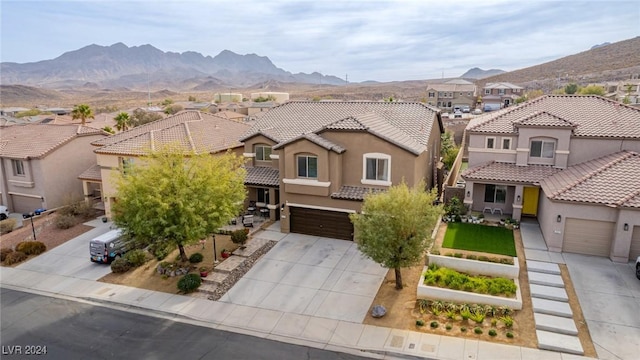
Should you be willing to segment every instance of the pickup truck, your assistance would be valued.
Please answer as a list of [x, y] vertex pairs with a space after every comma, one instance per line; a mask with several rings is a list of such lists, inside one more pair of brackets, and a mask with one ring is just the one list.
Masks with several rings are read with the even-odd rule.
[[639, 280], [640, 278], [640, 256], [637, 257], [635, 264], [636, 272], [636, 276]]

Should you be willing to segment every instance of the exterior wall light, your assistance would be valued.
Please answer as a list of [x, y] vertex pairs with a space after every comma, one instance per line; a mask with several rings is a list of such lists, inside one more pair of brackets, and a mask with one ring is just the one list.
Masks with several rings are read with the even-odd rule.
[[628, 231], [629, 229], [629, 224], [627, 223], [625, 223], [623, 227], [624, 232], [625, 231]]
[[521, 196], [519, 195], [517, 195], [517, 203], [520, 203], [521, 199]]
[[470, 191], [467, 191], [466, 193], [466, 197], [470, 197]]
[[562, 220], [562, 216], [561, 215], [557, 215], [557, 219], [556, 219], [559, 224]]

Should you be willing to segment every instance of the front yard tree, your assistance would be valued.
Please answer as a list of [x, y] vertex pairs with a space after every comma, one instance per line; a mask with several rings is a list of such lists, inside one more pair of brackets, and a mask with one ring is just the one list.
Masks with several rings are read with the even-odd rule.
[[130, 125], [131, 121], [129, 114], [126, 112], [121, 112], [117, 114], [117, 116], [113, 119], [117, 122], [115, 126], [118, 131], [124, 131], [128, 130]]
[[95, 116], [93, 111], [90, 107], [90, 106], [85, 104], [81, 104], [75, 106], [71, 113], [72, 117], [73, 120], [80, 119], [81, 121], [81, 125], [84, 126], [86, 122], [87, 119], [95, 119]]
[[422, 259], [431, 242], [430, 236], [438, 218], [442, 213], [442, 206], [434, 204], [437, 198], [437, 193], [434, 189], [430, 192], [424, 191], [425, 185], [422, 181], [415, 188], [410, 188], [404, 182], [391, 188], [386, 192], [367, 195], [364, 200], [361, 213], [349, 215], [356, 231], [359, 250], [376, 262], [387, 268], [395, 270], [396, 284], [396, 289], [403, 289], [401, 268], [418, 265]]
[[239, 213], [246, 194], [244, 183], [245, 172], [242, 158], [231, 153], [211, 155], [207, 153], [186, 152], [176, 146], [166, 146], [136, 160], [126, 173], [117, 178], [117, 200], [113, 206], [113, 222], [126, 233], [134, 238], [137, 245], [177, 245], [182, 261], [188, 261], [184, 247], [195, 243], [213, 233]]

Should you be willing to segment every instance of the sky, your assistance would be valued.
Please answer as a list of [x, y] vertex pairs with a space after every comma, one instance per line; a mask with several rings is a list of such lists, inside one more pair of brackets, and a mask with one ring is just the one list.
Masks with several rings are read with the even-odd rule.
[[460, 76], [470, 68], [513, 70], [539, 64], [590, 49], [593, 45], [629, 39], [640, 35], [640, 1], [579, 1], [569, 0], [557, 1], [437, 0], [374, 1], [344, 0], [262, 0], [178, 1], [156, 0], [88, 0], [56, 1], [0, 0], [0, 61], [24, 63], [50, 59], [91, 44], [106, 46], [121, 42], [129, 46], [151, 45], [163, 51], [179, 52], [194, 51], [213, 57], [225, 49], [240, 54], [255, 54], [268, 57], [276, 66], [290, 72], [319, 73], [337, 76], [350, 82], [418, 80]]

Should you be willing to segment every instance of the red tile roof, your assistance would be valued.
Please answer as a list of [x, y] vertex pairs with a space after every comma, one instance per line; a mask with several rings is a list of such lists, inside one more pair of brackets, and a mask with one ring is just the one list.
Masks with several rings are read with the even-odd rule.
[[19, 124], [0, 128], [0, 156], [4, 157], [20, 159], [33, 158], [42, 158], [58, 148], [78, 137], [96, 135], [108, 135], [103, 130], [86, 126], [80, 126], [76, 124], [70, 125], [34, 124]]
[[79, 179], [84, 180], [102, 181], [101, 174], [101, 170], [100, 166], [96, 164], [86, 170], [78, 176]]
[[537, 165], [519, 166], [512, 163], [505, 163], [492, 161], [492, 162], [466, 169], [461, 175], [466, 180], [477, 180], [494, 181], [513, 182], [529, 184], [536, 184], [547, 177], [561, 171], [561, 169], [546, 165]]

